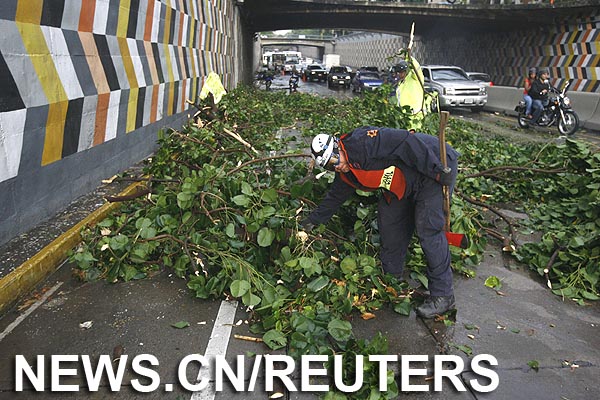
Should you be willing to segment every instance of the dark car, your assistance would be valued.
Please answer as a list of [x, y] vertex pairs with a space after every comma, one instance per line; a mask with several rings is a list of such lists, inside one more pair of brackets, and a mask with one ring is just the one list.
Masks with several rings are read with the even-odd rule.
[[332, 66], [329, 71], [327, 77], [328, 87], [330, 88], [338, 86], [342, 86], [345, 88], [349, 88], [351, 83], [351, 78], [350, 74], [345, 66]]
[[307, 80], [312, 81], [326, 81], [327, 77], [327, 73], [326, 71], [321, 65], [317, 64], [310, 64], [312, 65], [308, 65], [304, 71], [305, 76]]
[[479, 82], [485, 85], [486, 86], [493, 86], [493, 83], [491, 78], [489, 74], [478, 72], [467, 72], [468, 77], [472, 80], [475, 81]]
[[354, 78], [352, 82], [352, 92], [358, 92], [369, 91], [374, 90], [380, 87], [383, 83], [383, 82], [378, 73], [369, 71], [358, 71]]

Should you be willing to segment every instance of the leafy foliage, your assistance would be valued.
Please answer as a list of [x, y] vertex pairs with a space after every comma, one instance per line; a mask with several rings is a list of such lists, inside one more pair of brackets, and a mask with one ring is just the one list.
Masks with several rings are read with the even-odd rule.
[[[377, 196], [361, 192], [346, 204], [326, 227], [321, 225], [308, 235], [298, 235], [298, 221], [310, 211], [326, 192], [332, 173], [316, 181], [305, 152], [309, 138], [322, 131], [344, 133], [362, 125], [404, 126], [407, 115], [389, 104], [389, 88], [344, 102], [300, 94], [286, 95], [241, 87], [226, 95], [219, 105], [218, 119], [192, 121], [180, 131], [161, 131], [158, 150], [146, 167], [151, 195], [124, 203], [119, 211], [83, 233], [83, 243], [72, 256], [83, 279], [137, 280], [164, 268], [171, 268], [199, 299], [235, 297], [253, 311], [251, 331], [262, 336], [266, 345], [273, 349], [286, 347], [291, 355], [314, 354], [349, 354], [386, 354], [387, 342], [379, 336], [369, 342], [354, 339], [350, 317], [355, 312], [367, 319], [386, 304], [402, 315], [408, 315], [413, 301], [408, 285], [382, 273], [377, 258], [379, 239], [375, 213]], [[469, 249], [452, 249], [453, 269], [467, 276], [473, 276], [487, 242], [482, 229], [487, 224], [479, 210], [463, 199], [489, 196], [500, 203], [508, 197], [531, 214], [531, 224], [547, 232], [541, 243], [525, 245], [517, 253], [519, 259], [542, 272], [557, 245], [561, 249], [550, 275], [562, 295], [590, 299], [598, 295], [599, 220], [598, 194], [600, 173], [598, 154], [593, 155], [577, 142], [544, 146], [507, 144], [502, 138], [491, 138], [478, 134], [475, 127], [452, 119], [446, 134], [448, 139], [462, 154], [458, 186], [463, 196], [455, 196], [452, 205], [452, 231], [467, 233], [471, 243]], [[467, 177], [490, 168], [508, 164], [565, 169], [560, 175], [539, 174], [530, 171], [510, 172], [510, 179], [498, 180], [498, 176]], [[415, 240], [406, 262], [414, 278], [427, 285], [424, 255]], [[374, 383], [355, 395], [361, 398], [391, 398], [397, 394], [397, 388], [379, 394]], [[436, 135], [438, 123], [435, 114], [425, 119], [425, 131]], [[258, 156], [226, 132], [236, 132], [261, 152]], [[365, 363], [365, 382], [376, 382], [378, 371]], [[344, 394], [331, 392], [327, 395], [346, 399]], [[355, 371], [348, 365], [347, 374], [352, 377]]]

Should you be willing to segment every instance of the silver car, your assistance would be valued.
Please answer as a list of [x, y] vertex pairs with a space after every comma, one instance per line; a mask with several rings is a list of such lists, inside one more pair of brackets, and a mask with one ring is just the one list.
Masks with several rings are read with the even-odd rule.
[[469, 107], [472, 111], [477, 112], [481, 110], [487, 102], [488, 95], [486, 86], [478, 82], [471, 80], [462, 68], [456, 66], [424, 65], [422, 68], [425, 80], [424, 84], [427, 91], [434, 91], [438, 93], [440, 108], [465, 107]]

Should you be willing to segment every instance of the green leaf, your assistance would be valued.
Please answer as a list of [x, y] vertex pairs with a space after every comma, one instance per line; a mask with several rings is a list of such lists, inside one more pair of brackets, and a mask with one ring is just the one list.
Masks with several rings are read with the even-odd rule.
[[178, 329], [182, 329], [190, 326], [189, 322], [185, 321], [181, 321], [170, 325], [173, 327]]
[[405, 298], [403, 301], [394, 305], [394, 311], [402, 315], [409, 316], [411, 311], [411, 304], [409, 299]]
[[261, 198], [264, 202], [268, 203], [272, 203], [276, 202], [279, 196], [276, 190], [271, 188], [265, 190], [263, 190]]
[[499, 290], [502, 286], [501, 282], [499, 278], [495, 276], [489, 276], [485, 281], [485, 286], [491, 288], [496, 289], [494, 290]]
[[259, 230], [257, 240], [259, 246], [264, 247], [269, 247], [272, 243], [275, 237], [275, 234], [270, 228], [264, 227]]
[[527, 363], [527, 364], [529, 367], [537, 372], [539, 371], [539, 362], [536, 360], [532, 360], [528, 362]]
[[348, 275], [356, 272], [357, 270], [357, 265], [355, 259], [349, 256], [348, 256], [344, 258], [340, 264], [340, 267], [342, 271], [345, 275]]
[[242, 297], [242, 303], [247, 306], [255, 306], [261, 303], [261, 298], [254, 294], [250, 291], [247, 291]]
[[242, 181], [241, 185], [241, 189], [242, 193], [249, 196], [253, 194], [254, 191], [251, 185], [248, 183], [244, 181]]
[[230, 287], [230, 291], [232, 295], [232, 296], [237, 297], [235, 298], [241, 297], [247, 293], [250, 290], [251, 286], [249, 282], [245, 280], [235, 280], [231, 282]]
[[465, 353], [466, 355], [470, 357], [473, 353], [472, 349], [470, 346], [466, 345], [460, 345], [453, 343], [449, 343], [449, 345]]
[[179, 192], [177, 196], [177, 203], [180, 209], [187, 209], [191, 207], [192, 202], [193, 198], [193, 194], [188, 192]]
[[322, 275], [310, 282], [307, 286], [308, 289], [313, 292], [317, 292], [326, 287], [329, 282], [329, 278], [326, 276]]
[[329, 333], [336, 341], [340, 342], [344, 342], [351, 338], [352, 334], [352, 325], [347, 321], [343, 321], [339, 319], [332, 319], [328, 324], [327, 328]]
[[245, 195], [241, 194], [243, 195], [237, 195], [232, 198], [232, 200], [236, 205], [244, 207], [248, 206], [249, 202], [250, 204], [250, 198]]
[[230, 223], [226, 226], [225, 231], [226, 235], [230, 238], [234, 238], [235, 236], [235, 227], [233, 223]]
[[111, 238], [109, 244], [109, 245], [111, 249], [117, 251], [123, 249], [127, 246], [129, 242], [129, 238], [126, 236], [122, 234], [118, 234], [118, 235]]
[[266, 332], [263, 336], [263, 340], [266, 345], [273, 350], [281, 349], [286, 346], [287, 342], [285, 335], [277, 330], [273, 329]]

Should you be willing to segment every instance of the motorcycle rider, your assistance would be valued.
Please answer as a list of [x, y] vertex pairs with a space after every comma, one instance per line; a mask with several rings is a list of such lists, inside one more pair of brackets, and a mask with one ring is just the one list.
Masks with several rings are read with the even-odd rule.
[[533, 101], [532, 97], [528, 93], [534, 80], [536, 79], [537, 75], [537, 69], [534, 67], [529, 68], [528, 75], [524, 80], [524, 85], [523, 98], [525, 102], [526, 106], [525, 114], [530, 120], [532, 117], [532, 105]]
[[541, 68], [538, 73], [538, 77], [534, 80], [528, 93], [533, 100], [532, 104], [533, 112], [533, 121], [537, 122], [542, 112], [544, 107], [548, 105], [549, 101], [548, 97], [550, 89], [549, 79], [549, 70], [546, 68]]

